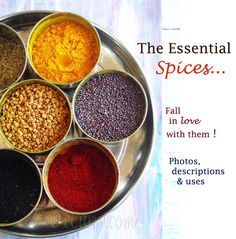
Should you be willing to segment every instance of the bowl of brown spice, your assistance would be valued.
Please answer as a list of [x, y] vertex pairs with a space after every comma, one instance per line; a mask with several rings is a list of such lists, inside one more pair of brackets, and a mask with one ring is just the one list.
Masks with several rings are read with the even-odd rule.
[[27, 66], [27, 61], [26, 52], [23, 41], [16, 31], [7, 25], [2, 23], [0, 23], [0, 77], [0, 96], [13, 84], [17, 82], [22, 79]]
[[43, 153], [52, 149], [64, 139], [68, 133], [72, 122], [72, 118], [69, 100], [63, 91], [55, 85], [45, 81], [34, 79], [30, 79], [19, 82], [7, 90], [2, 97], [0, 101], [0, 132], [7, 143], [11, 146], [23, 152], [30, 153]]
[[32, 69], [40, 78], [53, 83], [62, 88], [72, 88], [78, 85], [80, 81], [92, 72], [98, 63], [100, 55], [100, 45], [101, 45], [99, 36], [95, 28], [88, 20], [76, 14], [59, 12], [61, 13], [55, 13], [45, 17], [34, 26], [29, 37], [27, 48], [29, 62]]

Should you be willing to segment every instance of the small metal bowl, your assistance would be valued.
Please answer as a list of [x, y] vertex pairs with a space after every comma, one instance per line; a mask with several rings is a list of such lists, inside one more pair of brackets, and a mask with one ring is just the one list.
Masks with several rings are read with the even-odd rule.
[[[64, 12], [61, 12], [57, 13], [51, 14], [45, 17], [36, 24], [32, 30], [29, 37], [27, 46], [27, 50], [29, 62], [30, 66], [37, 75], [41, 78], [47, 81], [51, 82], [55, 84], [61, 88], [66, 89], [75, 88], [81, 81], [83, 79], [87, 76], [93, 72], [96, 66], [99, 61], [101, 50], [101, 44], [99, 35], [97, 31], [93, 25], [86, 19], [81, 16], [71, 13]], [[98, 54], [97, 56], [97, 60], [90, 72], [88, 74], [81, 78], [69, 83], [62, 83], [50, 80], [41, 75], [34, 65], [32, 53], [34, 43], [42, 31], [52, 24], [60, 22], [65, 20], [75, 22], [85, 27], [90, 30], [93, 34], [95, 38], [97, 45]]]
[[[43, 167], [42, 176], [44, 188], [49, 198], [57, 207], [66, 212], [77, 215], [85, 215], [97, 212], [109, 204], [109, 203], [113, 198], [114, 197], [118, 187], [120, 174], [119, 171], [119, 167], [113, 154], [104, 146], [92, 140], [83, 138], [74, 138], [76, 139], [69, 140], [61, 144], [52, 151], [51, 151], [46, 160]], [[63, 207], [55, 200], [50, 191], [48, 181], [48, 175], [50, 167], [53, 161], [58, 155], [63, 154], [72, 146], [76, 146], [77, 145], [84, 145], [93, 146], [106, 155], [107, 159], [111, 162], [114, 168], [114, 171], [116, 178], [115, 186], [110, 197], [101, 207], [97, 208], [92, 211], [80, 212], [71, 211]]]
[[11, 41], [17, 42], [16, 43], [21, 45], [24, 51], [24, 64], [23, 68], [19, 71], [18, 77], [11, 83], [4, 88], [2, 89], [0, 89], [0, 96], [12, 85], [22, 79], [23, 79], [25, 71], [26, 71], [27, 64], [27, 60], [26, 51], [23, 40], [22, 39], [14, 29], [5, 24], [1, 23], [0, 24], [0, 37], [5, 38], [3, 39], [8, 39]]
[[[39, 191], [37, 191], [38, 195], [38, 198], [35, 204], [33, 204], [33, 206], [31, 210], [24, 216], [18, 220], [17, 221], [1, 222], [0, 220], [0, 227], [10, 226], [20, 222], [24, 220], [32, 214], [37, 207], [40, 201], [42, 194], [43, 190], [43, 186], [42, 182], [40, 169], [38, 167], [34, 160], [27, 155], [23, 153], [13, 149], [9, 149], [3, 148], [4, 149], [0, 149], [0, 161], [4, 160], [3, 156], [4, 157], [9, 157], [8, 160], [22, 160], [27, 161], [27, 162], [32, 168], [32, 173], [34, 172], [38, 177], [39, 183], [40, 185]], [[6, 206], [4, 202], [4, 201], [8, 199], [5, 198], [4, 200], [4, 193], [1, 192], [0, 195], [1, 200], [0, 201], [2, 203], [4, 203], [4, 206], [0, 204], [0, 207], [4, 207], [2, 208], [8, 207], [8, 206], [6, 201]], [[17, 186], [16, 189], [11, 193], [15, 194], [17, 190]], [[8, 170], [8, 175], [10, 172], [10, 167]], [[24, 175], [25, 172], [22, 171], [22, 175]], [[11, 190], [13, 188], [8, 188], [8, 190]], [[21, 205], [17, 205], [17, 207], [23, 206]], [[14, 167], [14, 164], [11, 165]]]
[[33, 154], [42, 154], [47, 152], [54, 148], [56, 146], [60, 144], [66, 137], [70, 130], [72, 122], [72, 118], [73, 118], [72, 114], [69, 100], [65, 93], [59, 88], [55, 85], [51, 83], [44, 81], [40, 79], [27, 79], [29, 80], [24, 80], [14, 85], [6, 91], [0, 100], [0, 118], [2, 115], [2, 109], [6, 101], [10, 95], [14, 92], [19, 88], [25, 85], [38, 84], [44, 85], [48, 86], [57, 91], [63, 96], [67, 103], [69, 112], [70, 114], [70, 121], [68, 127], [68, 128], [65, 134], [57, 144], [51, 147], [41, 151], [30, 151], [23, 149], [19, 148], [15, 146], [9, 141], [7, 137], [4, 133], [2, 127], [1, 120], [0, 123], [0, 134], [2, 135], [5, 142], [12, 147], [22, 152]]
[[[145, 121], [147, 115], [148, 109], [148, 102], [146, 94], [144, 89], [138, 80], [135, 78], [130, 74], [122, 71], [114, 70], [102, 70], [98, 72], [85, 78], [77, 88], [74, 94], [72, 104], [72, 110], [74, 119], [77, 125], [82, 132], [87, 136], [95, 141], [100, 142], [106, 144], [114, 144], [119, 143], [124, 140], [129, 138], [135, 134], [142, 126]], [[77, 98], [80, 93], [82, 89], [86, 84], [86, 83], [100, 75], [105, 75], [111, 73], [116, 73], [121, 75], [131, 80], [138, 86], [142, 93], [144, 98], [144, 113], [142, 117], [142, 120], [140, 124], [132, 133], [127, 136], [117, 140], [109, 141], [99, 139], [94, 137], [85, 131], [81, 126], [76, 116], [75, 107]], [[96, 109], [100, 108], [96, 105]]]

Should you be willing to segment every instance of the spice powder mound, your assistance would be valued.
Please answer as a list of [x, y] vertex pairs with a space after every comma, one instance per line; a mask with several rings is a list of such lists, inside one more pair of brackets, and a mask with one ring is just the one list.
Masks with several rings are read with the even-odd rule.
[[17, 79], [21, 74], [24, 68], [25, 60], [25, 53], [23, 45], [12, 40], [7, 39], [2, 37], [0, 37], [0, 90], [4, 90], [17, 80]]
[[39, 73], [46, 79], [56, 83], [69, 83], [77, 81], [81, 79], [85, 76], [92, 70], [96, 63], [99, 55], [99, 47], [93, 31], [73, 21], [62, 21], [57, 23], [52, 24], [42, 31], [37, 38], [33, 46], [32, 53], [33, 64]]
[[57, 144], [65, 135], [70, 124], [70, 110], [67, 102], [64, 96], [58, 91], [49, 86], [41, 84], [28, 84], [20, 87], [9, 96], [2, 108], [0, 121], [3, 132], [11, 144], [20, 149], [31, 152], [38, 152], [46, 150]]
[[114, 167], [106, 155], [95, 147], [90, 145], [85, 145], [84, 144], [71, 146], [66, 149], [54, 159], [49, 169], [48, 178], [48, 186], [53, 197], [59, 205], [68, 210], [75, 212], [87, 212], [95, 210], [101, 207], [109, 200], [113, 193], [116, 185], [116, 175]]

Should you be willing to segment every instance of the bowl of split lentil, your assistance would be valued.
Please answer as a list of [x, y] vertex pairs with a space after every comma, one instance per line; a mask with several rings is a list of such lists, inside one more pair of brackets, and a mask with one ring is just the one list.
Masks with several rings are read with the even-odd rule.
[[48, 82], [36, 79], [30, 79], [19, 82], [7, 90], [2, 97], [0, 101], [0, 132], [7, 143], [11, 146], [23, 152], [30, 153], [43, 153], [49, 151], [63, 140], [69, 132], [72, 121], [72, 119], [69, 101], [65, 93], [56, 86]]
[[7, 25], [0, 23], [0, 79], [0, 96], [13, 84], [22, 79], [26, 69], [27, 63], [26, 51], [24, 45], [24, 43], [20, 36], [18, 35], [16, 31]]
[[41, 78], [45, 80], [56, 84], [62, 88], [72, 88], [78, 85], [80, 81], [93, 71], [99, 60], [100, 54], [100, 39], [96, 30], [88, 20], [78, 15], [70, 13], [54, 13], [44, 18], [35, 25], [30, 34], [27, 46], [28, 57], [30, 65], [36, 74]]
[[147, 97], [145, 91], [140, 83], [131, 75], [125, 72], [116, 70], [102, 70], [84, 79], [75, 91], [72, 104], [72, 109], [74, 118], [78, 126], [85, 135], [99, 142], [111, 144], [117, 143], [134, 135], [142, 126], [146, 118], [148, 107]]

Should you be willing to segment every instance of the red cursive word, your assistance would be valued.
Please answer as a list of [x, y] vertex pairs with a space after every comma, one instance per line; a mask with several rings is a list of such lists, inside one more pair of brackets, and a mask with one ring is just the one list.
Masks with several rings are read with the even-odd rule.
[[203, 73], [201, 74], [207, 75], [211, 72], [209, 71], [214, 67], [207, 64], [204, 65], [200, 64], [192, 65], [194, 64], [182, 64], [183, 62], [181, 61], [177, 64], [173, 64], [169, 62], [166, 62], [162, 60], [158, 62], [157, 66], [156, 74], [160, 75], [164, 74], [165, 75], [165, 79], [168, 79], [169, 75], [174, 73], [181, 74], [192, 74], [190, 73], [198, 74]]

